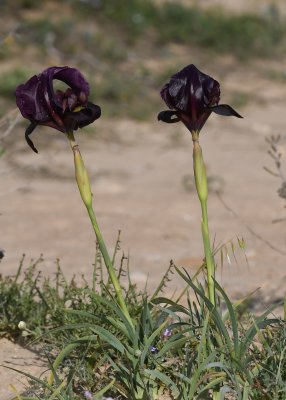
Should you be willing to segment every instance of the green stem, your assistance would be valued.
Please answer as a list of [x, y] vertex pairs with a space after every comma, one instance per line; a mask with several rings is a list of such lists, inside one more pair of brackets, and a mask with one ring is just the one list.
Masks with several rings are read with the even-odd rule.
[[207, 201], [208, 199], [208, 186], [206, 174], [206, 170], [203, 158], [202, 151], [201, 147], [199, 143], [199, 132], [195, 131], [192, 132], [193, 146], [193, 162], [194, 172], [196, 187], [198, 195], [201, 205], [202, 216], [202, 220], [201, 225], [205, 256], [207, 271], [207, 279], [209, 300], [215, 307], [215, 289], [214, 285], [215, 271], [214, 261], [211, 248], [208, 221]]
[[209, 294], [209, 298], [213, 305], [215, 305], [215, 291], [214, 284], [215, 270], [213, 257], [211, 248], [209, 232], [208, 221], [207, 203], [203, 202], [202, 204], [201, 202], [202, 216], [202, 232], [204, 247], [205, 256], [207, 268], [207, 275]]
[[89, 207], [87, 209], [92, 225], [98, 241], [99, 248], [101, 252], [110, 277], [112, 283], [117, 296], [118, 302], [122, 311], [128, 320], [132, 327], [133, 325], [132, 321], [127, 308], [122, 294], [122, 290], [118, 279], [117, 278], [116, 274], [105, 244], [99, 228], [93, 208]]
[[129, 313], [122, 293], [122, 289], [119, 281], [116, 275], [114, 267], [112, 263], [98, 225], [92, 204], [92, 195], [91, 191], [89, 178], [80, 152], [79, 147], [74, 138], [73, 132], [66, 133], [70, 143], [70, 145], [74, 155], [75, 175], [79, 190], [83, 201], [85, 205], [96, 236], [99, 248], [104, 260], [109, 276], [114, 288], [120, 308], [131, 326], [133, 328], [133, 323]]

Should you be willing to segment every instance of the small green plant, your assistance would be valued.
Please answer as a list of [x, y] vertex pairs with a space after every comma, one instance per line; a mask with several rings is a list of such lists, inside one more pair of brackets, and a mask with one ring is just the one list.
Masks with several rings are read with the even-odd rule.
[[25, 272], [25, 277], [20, 282], [20, 277], [22, 273], [24, 258], [24, 256], [14, 277], [9, 276], [4, 278], [5, 277], [0, 276], [0, 336], [6, 336], [12, 338], [17, 338], [21, 333], [18, 328], [19, 322], [28, 320], [31, 329], [40, 331], [41, 327], [47, 322], [44, 317], [47, 313], [49, 307], [46, 301], [37, 302], [36, 299], [40, 292], [39, 288], [40, 272], [36, 272], [36, 268], [41, 261], [41, 258], [31, 263], [30, 267]]
[[[29, 337], [35, 338], [47, 333], [51, 329], [62, 325], [67, 322], [64, 308], [67, 304], [74, 309], [85, 307], [84, 309], [90, 310], [85, 298], [85, 287], [86, 283], [78, 287], [75, 282], [74, 278], [68, 283], [62, 272], [58, 261], [57, 268], [53, 278], [43, 277], [40, 268], [43, 261], [42, 256], [36, 260], [31, 260], [28, 267], [25, 267], [25, 257], [23, 256], [15, 276], [10, 276], [4, 277], [0, 275], [0, 336], [15, 340], [21, 337], [24, 330], [19, 330], [19, 322], [24, 321], [29, 331]], [[58, 334], [56, 340], [58, 346], [62, 342]], [[48, 341], [56, 342], [49, 336]]]

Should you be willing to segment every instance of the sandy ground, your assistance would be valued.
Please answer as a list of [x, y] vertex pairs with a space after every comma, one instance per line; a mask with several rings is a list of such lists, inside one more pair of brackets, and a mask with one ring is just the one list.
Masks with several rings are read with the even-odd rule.
[[26, 378], [18, 372], [11, 370], [14, 369], [26, 372], [39, 377], [40, 373], [44, 373], [46, 369], [45, 362], [34, 349], [29, 348], [24, 348], [6, 339], [1, 339], [0, 344], [0, 365], [4, 364], [7, 368], [1, 367], [0, 373], [1, 379], [0, 393], [1, 399], [7, 399], [12, 398], [16, 395], [18, 391], [25, 390], [27, 382]]
[[[78, 138], [90, 175], [94, 196], [94, 203], [102, 231], [111, 251], [116, 238], [118, 228], [122, 230], [122, 249], [130, 253], [131, 275], [139, 283], [144, 284], [149, 275], [149, 286], [152, 291], [172, 258], [179, 265], [197, 265], [202, 255], [202, 248], [200, 232], [200, 211], [191, 176], [192, 168], [192, 149], [190, 137], [183, 127], [171, 127], [161, 124], [137, 124], [131, 121], [116, 122], [115, 140], [106, 142], [82, 135]], [[62, 268], [69, 278], [74, 274], [90, 276], [94, 259], [94, 236], [73, 180], [73, 160], [65, 140], [55, 132], [44, 133], [44, 129], [39, 129], [34, 138], [40, 151], [39, 155], [33, 154], [27, 147], [18, 128], [14, 135], [19, 135], [12, 151], [1, 158], [2, 187], [0, 203], [2, 215], [1, 224], [5, 233], [0, 241], [6, 255], [1, 265], [2, 273], [13, 273], [17, 267], [22, 253], [27, 254], [27, 259], [38, 257], [42, 252], [45, 259], [41, 267], [45, 275], [55, 271], [55, 260], [59, 257]], [[273, 224], [272, 220], [283, 217], [283, 201], [277, 197], [276, 192], [279, 182], [265, 172], [262, 167], [271, 163], [266, 153], [267, 149], [263, 132], [266, 127], [261, 119], [267, 112], [256, 110], [261, 115], [260, 123], [230, 119], [213, 116], [201, 139], [211, 181], [211, 192], [209, 202], [210, 228], [217, 245], [239, 237], [245, 238], [249, 268], [242, 260], [242, 265], [236, 266], [234, 262], [224, 270], [222, 279], [226, 287], [237, 295], [260, 286], [276, 286], [286, 271], [282, 268], [285, 256], [272, 249], [262, 240], [247, 230], [247, 226], [278, 249], [285, 249], [284, 223]], [[114, 129], [103, 122], [97, 124], [97, 129]], [[235, 217], [221, 202], [220, 197], [239, 217]], [[44, 143], [52, 139], [53, 144], [47, 148]], [[221, 196], [217, 196], [212, 189], [219, 189]], [[277, 112], [269, 106], [269, 115]], [[179, 280], [175, 286], [181, 287]]]

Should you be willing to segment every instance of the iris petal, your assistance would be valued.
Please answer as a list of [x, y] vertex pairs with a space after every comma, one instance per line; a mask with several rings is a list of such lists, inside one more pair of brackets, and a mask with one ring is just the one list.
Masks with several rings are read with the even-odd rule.
[[170, 123], [175, 123], [180, 121], [180, 119], [178, 116], [176, 111], [167, 110], [165, 111], [161, 111], [158, 115], [158, 117], [157, 117], [159, 121], [162, 120], [163, 122]]
[[101, 116], [101, 108], [98, 106], [92, 103], [88, 102], [86, 107], [77, 112], [66, 112], [63, 119], [64, 119], [64, 124], [66, 128], [67, 131], [73, 131], [88, 125], [95, 121], [97, 119]]
[[88, 83], [83, 76], [80, 71], [74, 68], [66, 67], [58, 67], [53, 73], [53, 79], [56, 79], [64, 82], [73, 89], [77, 96], [82, 97], [84, 95], [85, 97], [83, 98], [87, 99], [89, 95], [89, 85]]
[[43, 86], [41, 82], [36, 75], [31, 78], [24, 84], [18, 86], [15, 93], [16, 97], [16, 103], [23, 117], [31, 120], [44, 121], [49, 120], [49, 114], [46, 108], [45, 102], [43, 96]]
[[224, 116], [234, 116], [239, 118], [243, 118], [240, 114], [235, 111], [232, 107], [226, 104], [221, 104], [219, 105], [218, 105], [210, 107], [211, 110], [217, 114]]
[[29, 137], [29, 136], [34, 130], [38, 124], [37, 122], [32, 122], [28, 127], [25, 132], [25, 138], [28, 144], [32, 150], [36, 153], [38, 153], [38, 151], [34, 145], [32, 141]]

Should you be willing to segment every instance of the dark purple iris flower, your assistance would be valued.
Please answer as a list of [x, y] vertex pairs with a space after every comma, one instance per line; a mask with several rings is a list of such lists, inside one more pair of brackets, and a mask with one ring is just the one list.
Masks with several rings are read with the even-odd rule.
[[[62, 132], [71, 132], [90, 124], [100, 117], [101, 113], [100, 107], [88, 101], [89, 91], [89, 84], [78, 69], [66, 67], [51, 67], [45, 70], [41, 73], [32, 77], [24, 84], [18, 86], [15, 93], [17, 105], [23, 117], [29, 119], [31, 123], [25, 133], [25, 137], [30, 147], [36, 152], [38, 152], [29, 136], [38, 125], [44, 125], [49, 126]], [[65, 91], [59, 90], [54, 91], [53, 80], [58, 80], [64, 82], [68, 87]]]
[[233, 108], [225, 104], [218, 104], [220, 99], [220, 85], [216, 80], [198, 70], [192, 63], [172, 76], [169, 82], [161, 89], [161, 96], [170, 110], [160, 112], [157, 119], [169, 123], [174, 123], [182, 121], [191, 132], [195, 131], [199, 132], [212, 112], [225, 116], [234, 116], [242, 118]]

